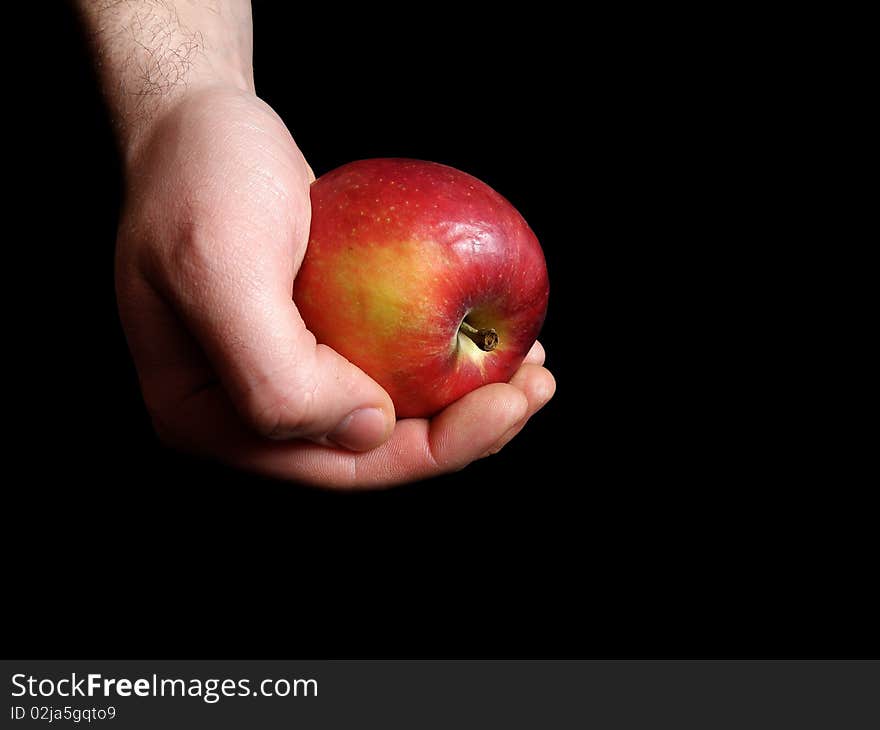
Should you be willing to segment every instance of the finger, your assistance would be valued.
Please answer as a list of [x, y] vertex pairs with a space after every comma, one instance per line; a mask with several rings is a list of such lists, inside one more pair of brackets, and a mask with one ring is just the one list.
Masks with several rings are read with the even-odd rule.
[[[394, 424], [394, 409], [388, 394], [361, 370], [329, 348], [318, 344], [304, 325], [291, 298], [292, 277], [279, 276], [280, 268], [271, 255], [247, 260], [251, 251], [243, 251], [228, 241], [216, 240], [214, 244], [220, 251], [216, 265], [205, 265], [200, 256], [178, 267], [175, 280], [164, 291], [186, 328], [195, 338], [243, 421], [258, 434], [278, 439], [309, 438], [358, 450], [373, 448], [389, 436]], [[259, 249], [260, 241], [243, 244]]]
[[526, 356], [523, 362], [537, 365], [543, 365], [545, 361], [545, 350], [539, 341], [535, 341], [535, 342]]
[[[309, 185], [312, 174], [282, 121], [265, 105], [236, 96], [219, 107], [206, 104], [188, 125], [167, 127], [175, 132], [143, 179], [166, 179], [168, 184], [150, 183], [143, 199], [135, 199], [130, 210], [137, 211], [119, 227], [127, 257], [118, 270], [123, 289], [142, 278], [153, 289], [160, 304], [142, 315], [138, 295], [132, 293], [127, 317], [137, 353], [139, 371], [154, 379], [148, 364], [152, 350], [162, 349], [162, 357], [189, 337], [202, 357], [198, 369], [219, 379], [240, 416], [256, 433], [277, 438], [308, 438], [323, 442], [331, 441], [353, 449], [369, 449], [387, 438], [394, 426], [394, 411], [389, 396], [375, 381], [330, 349], [318, 345], [306, 329], [292, 300], [293, 279], [306, 250], [310, 225]], [[176, 403], [164, 398], [159, 410], [172, 414]], [[199, 373], [188, 367], [183, 378], [191, 383]], [[169, 363], [164, 368], [170, 379], [178, 379]]]
[[257, 289], [233, 290], [234, 284], [227, 283], [225, 288], [206, 277], [197, 297], [182, 300], [183, 313], [224, 385], [240, 415], [258, 434], [278, 439], [309, 438], [325, 442], [330, 441], [350, 449], [363, 450], [376, 446], [389, 436], [394, 423], [394, 409], [388, 394], [361, 370], [331, 349], [317, 343], [302, 321], [290, 297], [289, 289], [272, 291], [272, 283], [264, 280]]
[[[217, 368], [205, 357], [204, 350], [191, 335], [192, 328], [184, 327], [164, 300], [144, 281], [131, 277], [118, 290], [120, 315], [125, 323], [130, 347], [135, 360], [146, 403], [158, 430], [177, 419], [180, 408], [204, 391], [218, 390]], [[384, 391], [350, 364], [328, 348], [316, 345], [307, 339], [304, 347], [310, 347], [315, 359], [309, 371], [317, 375], [309, 408], [321, 408], [321, 394], [327, 386], [321, 375], [335, 379], [329, 387], [343, 390], [342, 400], [357, 401], [378, 392], [377, 397], [393, 418], [393, 408]], [[348, 420], [349, 433], [335, 436], [349, 448], [368, 448], [385, 439], [393, 426], [388, 427], [383, 416], [377, 425], [368, 412], [366, 422], [360, 416]], [[339, 430], [339, 424], [333, 425], [333, 414], [324, 420], [331, 425], [322, 425], [320, 412], [311, 422], [314, 428]], [[271, 387], [281, 390], [283, 375], [264, 381]], [[198, 430], [205, 426], [194, 420], [191, 427]], [[367, 382], [360, 394], [357, 389], [364, 378]], [[220, 358], [230, 357], [227, 351], [221, 351]], [[266, 415], [264, 406], [257, 406]]]
[[[494, 384], [480, 388], [464, 396], [432, 419], [404, 419], [398, 422], [391, 437], [379, 447], [367, 453], [355, 454], [323, 449], [318, 446], [304, 445], [299, 451], [291, 473], [300, 481], [349, 489], [386, 487], [460, 470], [475, 460], [521, 418], [529, 405], [521, 391], [507, 384]], [[281, 463], [289, 469], [286, 460]]]
[[522, 390], [508, 384], [493, 384], [475, 390], [461, 398], [433, 419], [404, 419], [398, 422], [389, 439], [370, 452], [358, 453], [305, 441], [280, 442], [264, 439], [243, 428], [220, 388], [205, 389], [181, 405], [173, 424], [163, 433], [166, 442], [188, 450], [214, 457], [238, 467], [273, 477], [319, 486], [349, 489], [385, 487], [426, 478], [461, 469], [476, 459], [522, 418], [529, 406]]
[[197, 202], [211, 210], [224, 211], [222, 216], [201, 215], [196, 224], [165, 258], [156, 278], [162, 294], [195, 338], [245, 424], [261, 435], [277, 439], [306, 438], [359, 450], [371, 449], [389, 437], [394, 425], [394, 409], [389, 396], [372, 378], [334, 351], [315, 342], [292, 301], [293, 279], [305, 247], [309, 227], [308, 174], [304, 165], [273, 168], [270, 177], [243, 158], [235, 185], [219, 179]]
[[518, 434], [533, 415], [542, 408], [555, 395], [556, 385], [554, 377], [549, 371], [541, 366], [528, 363], [521, 366], [510, 382], [511, 385], [521, 390], [525, 395], [528, 401], [528, 407], [524, 416], [481, 456], [483, 457], [492, 455], [498, 452]]

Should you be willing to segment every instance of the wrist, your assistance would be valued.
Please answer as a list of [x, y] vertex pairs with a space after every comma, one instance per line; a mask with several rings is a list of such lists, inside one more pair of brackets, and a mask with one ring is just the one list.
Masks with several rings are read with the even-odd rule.
[[252, 90], [245, 88], [227, 78], [212, 77], [200, 79], [164, 100], [151, 117], [128, 126], [118, 134], [123, 175], [127, 181], [138, 181], [144, 174], [156, 169], [173, 170], [184, 161], [192, 148], [203, 140], [216, 134], [215, 124], [223, 115], [250, 103], [256, 97]]
[[111, 2], [80, 0], [79, 5], [95, 47], [97, 63], [112, 120], [123, 154], [127, 158], [168, 114], [189, 97], [206, 88], [218, 87], [253, 93], [252, 48], [252, 27], [249, 0], [221, 0], [210, 3], [200, 0], [169, 0], [160, 4], [145, 0], [118, 0]]
[[210, 74], [199, 74], [180, 87], [168, 92], [160, 99], [154, 100], [149, 111], [145, 113], [134, 112], [120, 115], [114, 122], [122, 161], [125, 169], [133, 168], [142, 149], [150, 146], [150, 141], [162, 135], [162, 129], [177, 124], [179, 119], [184, 119], [204, 103], [204, 99], [224, 95], [228, 97], [254, 94], [253, 85], [247, 83], [237, 74]]

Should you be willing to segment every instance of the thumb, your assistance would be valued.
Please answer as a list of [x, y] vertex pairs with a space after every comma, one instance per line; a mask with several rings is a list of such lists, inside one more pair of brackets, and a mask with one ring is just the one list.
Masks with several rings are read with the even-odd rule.
[[245, 280], [242, 291], [230, 286], [230, 279], [224, 276], [222, 282], [203, 281], [179, 300], [181, 312], [203, 349], [236, 409], [247, 425], [260, 434], [275, 439], [305, 438], [321, 443], [338, 445], [354, 451], [368, 450], [386, 441], [394, 429], [395, 415], [391, 399], [383, 388], [356, 366], [325, 345], [320, 345], [306, 328], [284, 282]]

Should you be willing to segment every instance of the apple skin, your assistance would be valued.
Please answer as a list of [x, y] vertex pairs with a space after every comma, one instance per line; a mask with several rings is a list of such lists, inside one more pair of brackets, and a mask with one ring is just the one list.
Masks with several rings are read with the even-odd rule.
[[[322, 176], [311, 185], [312, 221], [307, 251], [294, 284], [293, 297], [307, 327], [316, 338], [357, 365], [389, 392], [399, 418], [429, 416], [483, 384], [510, 380], [537, 337], [546, 315], [549, 287], [544, 255], [535, 235], [515, 208], [493, 189], [472, 176], [443, 164], [407, 159], [371, 159], [349, 163]], [[476, 328], [495, 328], [499, 339], [496, 348], [485, 352], [459, 330], [463, 319]]]

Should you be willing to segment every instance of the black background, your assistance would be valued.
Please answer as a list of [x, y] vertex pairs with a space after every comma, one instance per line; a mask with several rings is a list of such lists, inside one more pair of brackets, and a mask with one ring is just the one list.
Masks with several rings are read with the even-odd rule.
[[404, 155], [452, 164], [487, 181], [522, 211], [544, 245], [551, 281], [550, 309], [541, 339], [559, 386], [556, 397], [504, 451], [457, 474], [377, 494], [341, 495], [263, 480], [161, 449], [152, 434], [115, 310], [111, 259], [122, 184], [113, 141], [71, 12], [48, 6], [26, 22], [41, 29], [16, 77], [25, 83], [10, 112], [22, 129], [9, 139], [14, 199], [6, 245], [8, 398], [4, 578], [11, 652], [23, 656], [186, 657], [527, 656], [864, 656], [872, 654], [868, 518], [863, 490], [828, 434], [814, 373], [795, 343], [813, 315], [794, 289], [800, 250], [772, 209], [784, 193], [777, 160], [761, 153], [777, 133], [761, 94], [742, 94], [724, 60], [710, 56], [719, 29], [672, 38], [651, 18], [502, 11], [485, 19], [468, 7], [283, 13], [279, 2], [255, 4], [255, 73], [258, 93], [280, 112], [318, 175], [354, 158]]

